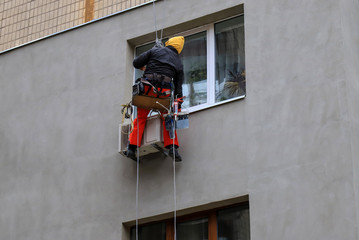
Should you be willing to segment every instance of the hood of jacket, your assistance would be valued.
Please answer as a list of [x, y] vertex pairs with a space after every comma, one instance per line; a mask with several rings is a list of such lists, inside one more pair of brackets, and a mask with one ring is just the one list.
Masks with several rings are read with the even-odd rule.
[[182, 50], [184, 45], [184, 41], [185, 41], [183, 36], [176, 36], [178, 37], [173, 37], [168, 40], [165, 44], [167, 46], [171, 46], [175, 48], [177, 50], [178, 54], [180, 54]]

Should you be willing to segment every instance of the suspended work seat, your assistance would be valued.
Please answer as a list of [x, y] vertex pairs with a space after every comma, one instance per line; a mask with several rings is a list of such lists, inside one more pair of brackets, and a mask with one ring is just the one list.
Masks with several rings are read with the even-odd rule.
[[132, 104], [135, 106], [146, 109], [153, 110], [157, 110], [163, 112], [167, 112], [170, 107], [171, 98], [157, 98], [149, 96], [141, 95], [134, 95], [132, 99]]

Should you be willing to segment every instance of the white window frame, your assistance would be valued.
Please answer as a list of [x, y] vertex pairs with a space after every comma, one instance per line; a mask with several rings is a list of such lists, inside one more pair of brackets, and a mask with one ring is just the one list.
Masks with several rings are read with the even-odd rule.
[[[215, 24], [224, 21], [237, 17], [244, 15], [245, 14], [238, 14], [240, 15], [235, 15], [228, 18], [224, 19], [205, 25], [192, 29], [182, 32], [177, 33], [173, 36], [177, 36], [180, 35], [186, 37], [201, 32], [206, 31], [207, 43], [207, 102], [202, 104], [186, 108], [190, 113], [199, 111], [217, 106], [242, 99], [246, 98], [246, 94], [218, 102], [215, 101], [215, 70], [216, 72], [215, 65], [215, 33], [214, 28]], [[134, 56], [136, 56], [136, 47], [134, 50]], [[148, 44], [148, 43], [142, 45], [136, 46], [139, 47]], [[168, 38], [174, 37], [172, 36], [168, 36]]]

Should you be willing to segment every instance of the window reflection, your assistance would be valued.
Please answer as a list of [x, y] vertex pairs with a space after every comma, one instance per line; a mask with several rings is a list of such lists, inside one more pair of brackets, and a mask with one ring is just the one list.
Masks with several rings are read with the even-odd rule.
[[240, 207], [235, 207], [218, 211], [217, 221], [218, 227], [218, 240], [250, 240], [249, 219], [249, 211], [248, 207], [238, 206]]
[[235, 18], [215, 24], [215, 39], [216, 43], [215, 46], [216, 80], [215, 86], [216, 92], [216, 102], [240, 96], [245, 95], [245, 64], [244, 41], [244, 16], [240, 16]]
[[[166, 227], [164, 222], [159, 223], [153, 224], [152, 224], [139, 227], [138, 232], [138, 240], [166, 240]], [[132, 228], [131, 229], [131, 240], [136, 240], [136, 228], [134, 227]]]
[[183, 95], [186, 96], [184, 103], [184, 107], [190, 107], [202, 104], [207, 102], [207, 45], [206, 32], [201, 32], [196, 34], [185, 37], [185, 43], [184, 48], [180, 56], [182, 60], [184, 67], [184, 74]]
[[208, 220], [206, 217], [205, 219], [201, 219], [197, 220], [189, 221], [177, 224], [177, 239], [180, 240], [207, 240], [208, 238]]

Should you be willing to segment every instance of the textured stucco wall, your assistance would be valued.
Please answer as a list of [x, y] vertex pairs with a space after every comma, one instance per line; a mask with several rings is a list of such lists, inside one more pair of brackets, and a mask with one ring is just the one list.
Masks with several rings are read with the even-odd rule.
[[[177, 209], [183, 209], [203, 204], [249, 194], [252, 239], [358, 239], [358, 132], [358, 63], [358, 2], [353, 0], [283, 1], [252, 1], [244, 1], [246, 46], [247, 98], [241, 100], [194, 113], [190, 117], [190, 129], [179, 132], [183, 162], [177, 165]], [[0, 239], [119, 239], [125, 236], [121, 223], [135, 219], [136, 164], [117, 153], [121, 103], [127, 102], [131, 96], [133, 47], [127, 41], [154, 31], [152, 6], [148, 5], [32, 44], [0, 55]], [[173, 211], [172, 162], [167, 158], [141, 162], [140, 173], [139, 218], [143, 218]], [[166, 28], [238, 5], [239, 1], [189, 0], [174, 1], [167, 0], [157, 2], [156, 10], [165, 14], [157, 15], [158, 27]]]
[[[358, 163], [359, 155], [359, 102], [359, 83], [358, 79], [359, 73], [359, 33], [358, 29], [359, 17], [359, 1], [349, 1], [340, 1], [340, 11], [342, 15], [340, 20], [343, 38], [343, 53], [345, 57], [345, 62], [344, 60], [346, 82], [345, 86], [347, 90], [348, 118], [344, 120], [350, 123], [350, 131], [351, 149], [353, 169], [354, 185], [354, 192], [356, 200], [356, 216], [357, 226], [358, 226], [359, 219], [359, 161]], [[359, 236], [359, 227], [357, 227], [357, 236]]]
[[347, 85], [357, 80], [348, 78], [345, 72], [355, 66], [346, 66], [348, 56], [343, 43], [350, 44], [349, 36], [343, 34], [343, 28], [355, 32], [359, 24], [352, 22], [353, 26], [348, 26], [340, 20], [347, 18], [347, 9], [340, 11], [342, 6], [357, 5], [354, 1], [275, 1], [267, 1], [258, 6], [258, 2], [248, 1], [246, 5], [246, 44], [248, 83], [249, 92], [246, 101], [247, 152], [250, 196], [252, 224], [259, 230], [251, 232], [254, 239], [357, 239], [358, 224], [354, 210], [357, 199], [354, 188], [355, 182], [353, 171], [353, 161], [358, 157], [352, 154], [352, 149], [359, 147], [352, 144], [353, 119], [349, 110], [356, 104]]

